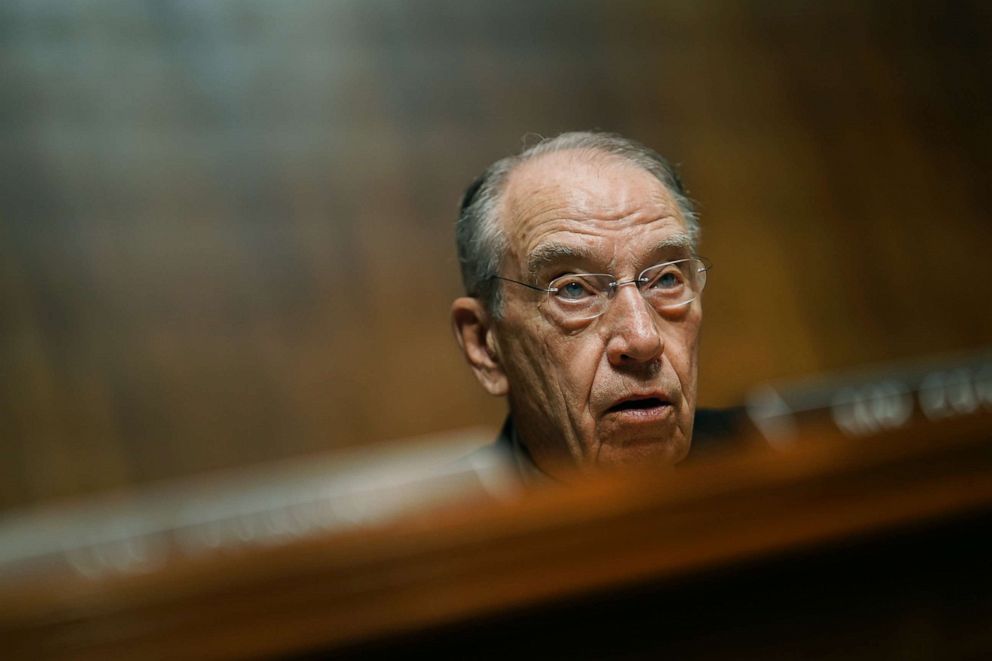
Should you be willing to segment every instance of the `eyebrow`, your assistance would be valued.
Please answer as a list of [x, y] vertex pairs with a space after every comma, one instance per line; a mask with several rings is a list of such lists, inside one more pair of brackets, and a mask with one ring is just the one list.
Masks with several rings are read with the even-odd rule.
[[681, 233], [672, 236], [659, 243], [656, 247], [654, 253], [660, 253], [672, 248], [693, 249], [693, 241], [689, 234]]
[[[549, 243], [541, 246], [531, 254], [528, 260], [527, 269], [531, 278], [536, 279], [542, 269], [552, 264], [569, 259], [574, 260], [592, 262], [596, 260], [593, 252], [584, 248], [558, 243]], [[693, 242], [689, 234], [680, 233], [669, 237], [657, 244], [651, 254], [658, 254], [676, 248], [691, 250], [693, 246]]]
[[558, 243], [550, 243], [541, 246], [531, 254], [528, 260], [528, 272], [532, 279], [536, 278], [542, 268], [563, 260], [570, 259], [591, 261], [593, 256], [590, 250]]

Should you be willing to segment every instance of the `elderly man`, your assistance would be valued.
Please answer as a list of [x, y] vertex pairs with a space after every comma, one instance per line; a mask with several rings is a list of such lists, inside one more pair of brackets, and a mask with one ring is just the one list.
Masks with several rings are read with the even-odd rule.
[[670, 464], [685, 458], [692, 440], [697, 386], [697, 351], [707, 264], [695, 254], [699, 231], [696, 216], [676, 174], [662, 156], [635, 142], [610, 133], [565, 133], [491, 165], [465, 193], [457, 226], [457, 244], [467, 296], [454, 300], [451, 319], [457, 342], [480, 383], [491, 395], [508, 397], [510, 415], [497, 444], [511, 452], [523, 477], [565, 479], [572, 471], [655, 462]]

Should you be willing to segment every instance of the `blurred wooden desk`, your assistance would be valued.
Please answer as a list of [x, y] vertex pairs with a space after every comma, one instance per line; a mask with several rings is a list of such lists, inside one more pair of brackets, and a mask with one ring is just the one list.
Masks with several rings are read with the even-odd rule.
[[992, 546], [983, 532], [992, 520], [992, 438], [987, 416], [970, 416], [941, 426], [941, 433], [905, 431], [857, 441], [826, 437], [780, 453], [756, 446], [660, 475], [644, 473], [610, 476], [569, 489], [541, 491], [505, 500], [486, 499], [481, 492], [464, 491], [452, 502], [437, 502], [376, 524], [306, 536], [287, 543], [169, 556], [156, 568], [139, 573], [88, 578], [54, 566], [31, 575], [0, 574], [0, 642], [8, 658], [230, 658], [333, 654], [364, 657], [419, 652], [466, 657], [652, 658], [663, 654], [684, 658], [975, 658], [992, 654], [992, 581], [987, 566]]

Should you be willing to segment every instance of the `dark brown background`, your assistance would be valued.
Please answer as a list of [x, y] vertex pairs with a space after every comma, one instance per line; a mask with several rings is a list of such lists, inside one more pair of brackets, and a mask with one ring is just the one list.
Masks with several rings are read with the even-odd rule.
[[992, 338], [990, 236], [992, 141], [992, 10], [984, 3], [631, 2], [349, 2], [3, 3], [0, 13], [0, 508], [179, 475], [501, 420], [502, 403], [485, 397], [463, 365], [448, 331], [448, 303], [459, 291], [451, 228], [460, 191], [487, 163], [517, 149], [526, 134], [588, 128], [615, 130], [644, 141], [677, 162], [702, 212], [705, 254], [716, 264], [708, 286], [701, 367], [702, 404], [738, 403], [750, 385], [768, 379], [983, 346]]

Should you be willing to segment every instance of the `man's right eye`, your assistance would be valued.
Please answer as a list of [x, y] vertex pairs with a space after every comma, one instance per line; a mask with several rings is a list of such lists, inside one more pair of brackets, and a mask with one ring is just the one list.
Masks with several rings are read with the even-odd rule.
[[588, 283], [580, 278], [572, 277], [559, 278], [552, 286], [558, 290], [554, 294], [560, 299], [570, 301], [579, 301], [596, 295], [595, 289]]

